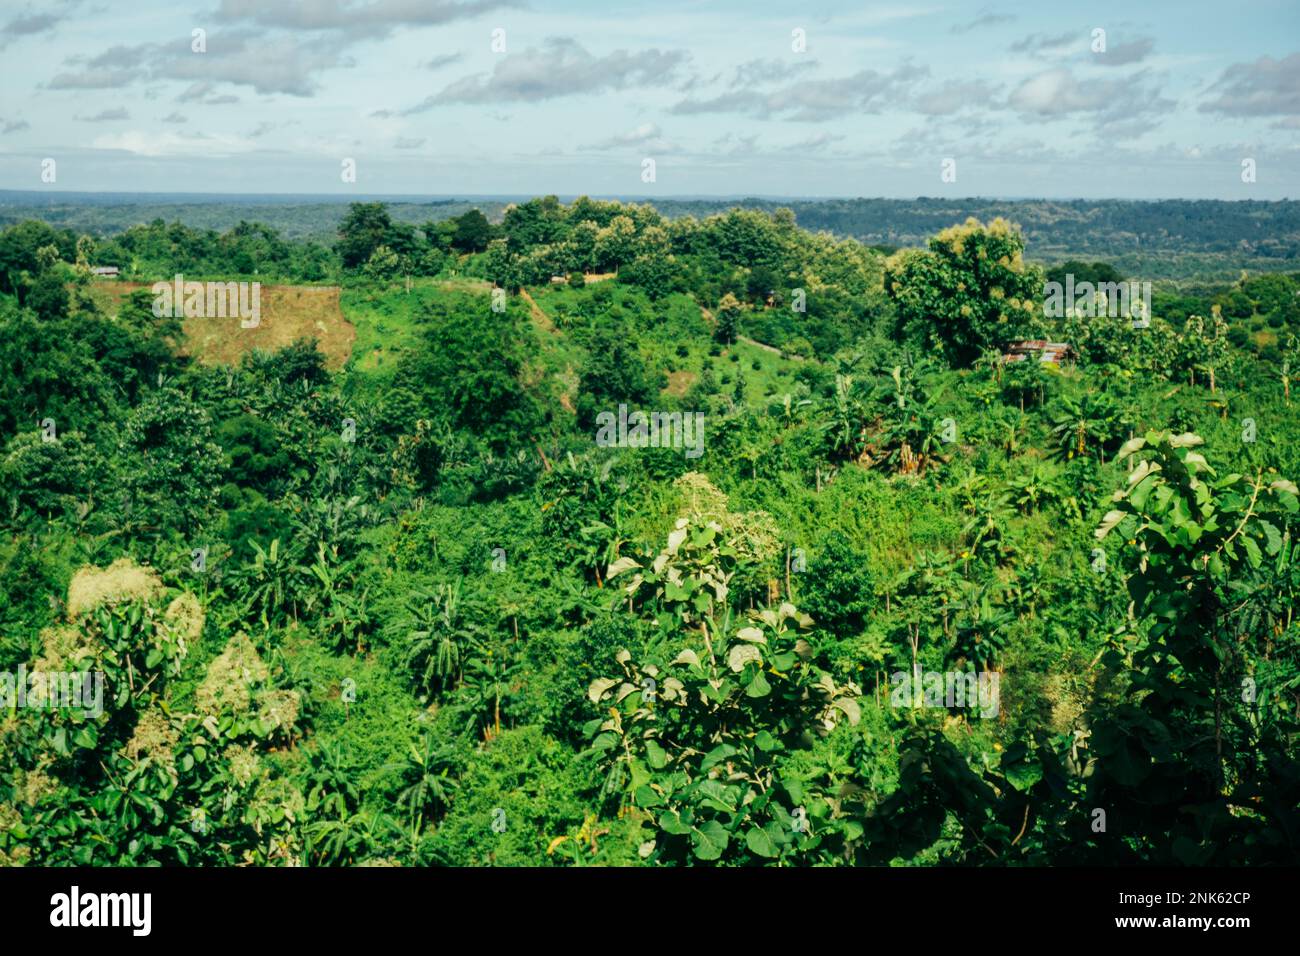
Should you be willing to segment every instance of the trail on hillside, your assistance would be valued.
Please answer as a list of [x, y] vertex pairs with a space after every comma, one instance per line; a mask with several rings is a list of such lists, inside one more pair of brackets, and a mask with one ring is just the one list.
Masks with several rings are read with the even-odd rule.
[[538, 327], [551, 334], [558, 334], [558, 331], [552, 321], [540, 307], [526, 289], [520, 288], [520, 295], [529, 305], [531, 318]]
[[[736, 341], [745, 343], [763, 350], [779, 357], [793, 361], [801, 362], [805, 361], [805, 357], [786, 353], [778, 347], [763, 343], [743, 335], [736, 335]], [[704, 306], [700, 305], [700, 312], [708, 325], [716, 325], [716, 320], [712, 312]]]
[[777, 347], [763, 343], [746, 336], [740, 335], [736, 336], [737, 341], [745, 343], [763, 350], [780, 357], [799, 362], [804, 361], [804, 357], [786, 353]]

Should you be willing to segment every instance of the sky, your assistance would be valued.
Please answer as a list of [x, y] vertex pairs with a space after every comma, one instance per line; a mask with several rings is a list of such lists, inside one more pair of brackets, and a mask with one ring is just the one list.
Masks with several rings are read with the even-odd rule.
[[0, 189], [398, 195], [817, 196], [1300, 199], [1300, 0], [1096, 2], [688, 2], [684, 0], [209, 0], [0, 0]]

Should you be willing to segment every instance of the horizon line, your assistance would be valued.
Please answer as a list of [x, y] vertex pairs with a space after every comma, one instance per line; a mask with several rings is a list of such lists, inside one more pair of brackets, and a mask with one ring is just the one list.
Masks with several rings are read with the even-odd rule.
[[1286, 197], [1278, 199], [1233, 199], [1198, 197], [1162, 197], [1134, 198], [1130, 197], [970, 195], [966, 196], [903, 196], [759, 194], [753, 193], [701, 194], [690, 193], [666, 195], [534, 192], [516, 193], [333, 193], [124, 190], [21, 189], [0, 187], [0, 196], [15, 195], [26, 197], [90, 196], [111, 197], [183, 197], [293, 199], [339, 202], [367, 200], [419, 201], [515, 201], [553, 196], [561, 201], [572, 201], [585, 196], [590, 199], [645, 202], [664, 201], [756, 201], [779, 202], [889, 201], [906, 202], [938, 200], [992, 202], [1117, 202], [1140, 203], [1181, 202], [1247, 203], [1284, 203], [1300, 201]]

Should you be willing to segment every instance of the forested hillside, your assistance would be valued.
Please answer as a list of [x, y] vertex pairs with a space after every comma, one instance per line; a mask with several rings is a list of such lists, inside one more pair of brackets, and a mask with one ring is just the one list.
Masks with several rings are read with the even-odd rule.
[[[938, 210], [881, 232], [851, 203], [819, 220], [810, 208], [689, 210], [546, 196], [486, 214], [467, 205], [414, 219], [376, 203], [351, 204], [333, 234], [296, 239], [265, 223], [155, 222], [83, 232], [31, 218], [0, 231], [0, 673], [101, 673], [102, 707], [50, 707], [51, 686], [0, 709], [0, 862], [19, 865], [773, 865], [1262, 864], [1295, 861], [1300, 839], [1300, 626], [1292, 613], [1300, 581], [1300, 427], [1290, 391], [1300, 332], [1300, 272], [1249, 270], [1232, 281], [1156, 285], [1151, 309], [1117, 311], [1096, 285], [1149, 278], [1104, 247], [1071, 247], [1071, 261], [1026, 250], [1025, 232], [1054, 226]], [[257, 314], [206, 314], [202, 296], [160, 308], [153, 282], [197, 281], [335, 288], [341, 319], [297, 314], [309, 298], [284, 290]], [[1045, 284], [1067, 280], [1086, 291], [1057, 314], [1045, 305]], [[1264, 225], [1257, 242], [1293, 258], [1295, 230]], [[1188, 208], [1161, 226], [1171, 244], [1200, 220]], [[291, 321], [305, 336], [272, 352], [258, 345]], [[1039, 345], [1043, 340], [1069, 344], [1058, 362], [1038, 361]], [[1229, 204], [1235, 229], [1266, 204]]]
[[[740, 208], [772, 213], [783, 207], [792, 211], [799, 226], [813, 232], [826, 231], [884, 249], [921, 245], [946, 226], [973, 217], [984, 221], [1001, 216], [1021, 225], [1028, 255], [1048, 263], [1080, 258], [1105, 259], [1148, 280], [1232, 280], [1241, 270], [1294, 271], [1300, 267], [1300, 201], [1165, 200], [1161, 201], [938, 198], [911, 199], [646, 199], [665, 218], [702, 218]], [[110, 236], [155, 220], [183, 222], [194, 228], [227, 231], [246, 221], [267, 224], [288, 238], [329, 243], [348, 212], [347, 203], [338, 197], [51, 193], [0, 190], [0, 227], [36, 217], [56, 227]], [[426, 199], [391, 197], [384, 200], [392, 219], [414, 226], [456, 218], [477, 207], [491, 222], [499, 224], [511, 199]]]

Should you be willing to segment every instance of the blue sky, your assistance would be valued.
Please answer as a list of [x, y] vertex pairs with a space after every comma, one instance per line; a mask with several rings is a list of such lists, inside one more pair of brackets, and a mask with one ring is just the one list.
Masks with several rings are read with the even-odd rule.
[[[191, 5], [173, 0], [0, 0], [0, 189], [398, 194], [576, 194], [638, 196], [999, 196], [1300, 199], [1300, 4], [1293, 0], [1222, 2], [845, 3], [519, 2], [496, 0], [219, 0]], [[41, 161], [56, 160], [57, 181], [41, 183]], [[356, 161], [356, 183], [340, 179], [345, 157]], [[1255, 160], [1256, 182], [1242, 183], [1241, 163]], [[943, 160], [955, 160], [956, 182], [941, 181]], [[195, 29], [206, 30], [206, 53], [192, 50]], [[655, 162], [655, 182], [642, 181], [645, 159]], [[1105, 52], [1092, 50], [1098, 29], [1105, 31]]]

